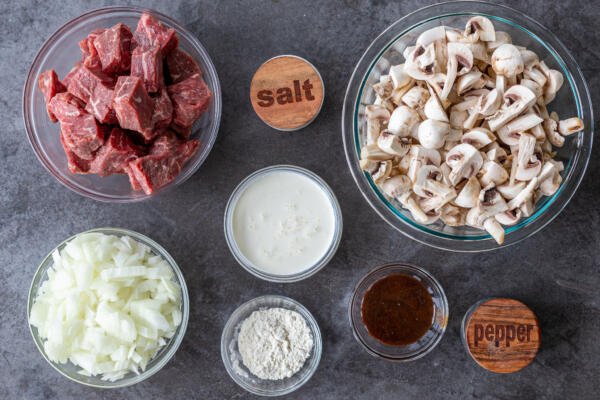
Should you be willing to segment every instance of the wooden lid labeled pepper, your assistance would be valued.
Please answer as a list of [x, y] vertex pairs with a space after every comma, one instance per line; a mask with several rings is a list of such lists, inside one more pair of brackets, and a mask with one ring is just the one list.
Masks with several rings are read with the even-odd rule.
[[462, 332], [462, 337], [469, 353], [478, 364], [487, 370], [498, 373], [510, 373], [518, 371], [531, 363], [534, 359], [541, 345], [541, 333], [538, 321], [532, 310], [520, 301], [507, 298], [493, 298], [476, 303], [467, 313], [463, 321]]
[[291, 131], [300, 129], [311, 123], [319, 113], [324, 99], [324, 85], [320, 74], [312, 64], [303, 58], [291, 55], [283, 55], [272, 58], [261, 65], [256, 72], [252, 80], [250, 90], [251, 103], [256, 113], [265, 123], [274, 128], [283, 131]]

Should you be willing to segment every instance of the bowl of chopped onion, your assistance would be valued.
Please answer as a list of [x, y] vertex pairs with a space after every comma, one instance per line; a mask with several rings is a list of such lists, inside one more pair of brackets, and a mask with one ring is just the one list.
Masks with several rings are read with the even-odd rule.
[[45, 257], [36, 271], [29, 293], [27, 315], [32, 336], [41, 354], [58, 372], [77, 383], [98, 388], [114, 388], [128, 386], [143, 381], [162, 369], [176, 352], [186, 331], [189, 315], [189, 298], [184, 278], [177, 264], [164, 248], [152, 240], [136, 232], [114, 228], [98, 228], [75, 235], [62, 242]]

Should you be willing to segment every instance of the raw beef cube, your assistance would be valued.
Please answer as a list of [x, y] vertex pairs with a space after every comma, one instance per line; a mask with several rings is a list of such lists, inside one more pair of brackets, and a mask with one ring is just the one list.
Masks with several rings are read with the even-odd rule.
[[120, 127], [141, 133], [147, 141], [151, 140], [155, 135], [153, 131], [152, 120], [154, 105], [154, 101], [147, 93], [142, 81], [139, 77], [129, 76], [120, 76], [117, 81], [114, 92], [113, 105]]
[[[129, 163], [129, 169], [130, 181], [135, 181], [142, 189], [147, 194], [151, 194], [176, 178], [179, 174], [183, 166], [197, 151], [199, 147], [199, 140], [181, 141], [167, 134], [158, 138], [151, 149], [149, 155], [137, 159]], [[174, 146], [175, 143], [180, 145]]]
[[178, 39], [175, 30], [164, 25], [159, 21], [148, 13], [144, 13], [139, 20], [136, 30], [134, 33], [134, 40], [136, 45], [142, 48], [142, 50], [146, 50], [152, 47], [159, 47], [163, 55], [166, 55], [178, 46]]
[[78, 70], [82, 65], [82, 63], [81, 62], [77, 62], [74, 67], [70, 70], [62, 81], [63, 85], [67, 88], [69, 84], [72, 79], [72, 78], [78, 71]]
[[61, 129], [60, 135], [60, 139], [67, 158], [67, 164], [68, 168], [71, 173], [80, 174], [84, 174], [89, 173], [90, 167], [90, 161], [82, 159], [76, 155], [66, 143], [65, 140], [63, 131]]
[[178, 150], [180, 146], [185, 142], [178, 138], [173, 132], [168, 130], [165, 130], [160, 132], [158, 137], [155, 140], [149, 150], [149, 155], [157, 155], [170, 154], [174, 156], [178, 156]]
[[102, 68], [101, 61], [94, 43], [95, 38], [102, 34], [106, 30], [102, 29], [98, 29], [93, 31], [84, 39], [79, 42], [79, 46], [82, 52], [82, 62], [84, 66], [91, 70], [96, 71], [100, 71]]
[[131, 186], [134, 191], [141, 191], [142, 189], [141, 185], [140, 185], [132, 171], [128, 164], [125, 168], [124, 166], [124, 171], [127, 173], [130, 183]]
[[192, 132], [192, 128], [191, 126], [187, 127], [181, 127], [174, 123], [171, 123], [169, 127], [172, 130], [178, 133], [180, 137], [184, 138], [185, 139], [189, 138]]
[[192, 125], [208, 107], [212, 96], [211, 92], [200, 75], [201, 74], [195, 74], [190, 77], [178, 83], [168, 86], [167, 90], [173, 104], [174, 111], [173, 114], [173, 123], [184, 128], [193, 126]]
[[85, 114], [86, 113], [84, 109], [85, 104], [81, 100], [70, 93], [66, 92], [62, 92], [55, 95], [48, 104], [48, 108], [53, 115], [60, 121], [68, 122], [73, 119]]
[[82, 100], [87, 104], [97, 85], [102, 84], [110, 88], [114, 85], [114, 80], [100, 71], [94, 72], [84, 66], [82, 66], [75, 71], [70, 77], [67, 84], [68, 91]]
[[202, 75], [202, 72], [198, 64], [189, 54], [182, 50], [177, 48], [170, 53], [166, 58], [169, 79], [171, 83], [177, 83], [186, 79], [194, 74], [198, 74]]
[[106, 30], [94, 39], [93, 44], [96, 50], [102, 66], [102, 71], [107, 74], [118, 74], [126, 72], [130, 69], [131, 61], [131, 46], [132, 34], [129, 28], [120, 22], [114, 26]]
[[144, 50], [138, 46], [133, 52], [131, 62], [131, 76], [136, 76], [142, 78], [146, 87], [147, 93], [154, 93], [161, 89], [164, 85], [163, 70], [163, 62], [161, 52], [159, 46], [155, 46]]
[[156, 129], [160, 128], [164, 128], [168, 127], [171, 122], [172, 118], [173, 108], [171, 101], [166, 90], [167, 89], [162, 89], [157, 97], [153, 98], [154, 102], [154, 109], [152, 119], [153, 125]]
[[38, 81], [39, 87], [44, 96], [47, 108], [47, 112], [49, 117], [52, 122], [57, 122], [57, 119], [54, 115], [50, 110], [49, 103], [52, 98], [58, 93], [65, 92], [66, 88], [60, 81], [55, 71], [53, 70], [48, 70], [40, 74]]
[[101, 176], [105, 176], [117, 173], [125, 173], [125, 168], [129, 162], [144, 154], [143, 148], [135, 144], [124, 131], [118, 128], [113, 128], [106, 142], [97, 152], [93, 161], [92, 160], [90, 171]]
[[92, 160], [97, 149], [101, 147], [104, 142], [105, 131], [99, 126], [93, 115], [83, 111], [82, 115], [61, 122], [61, 129], [65, 143], [70, 149], [74, 153], [79, 157], [85, 160]]
[[100, 123], [107, 124], [117, 124], [118, 122], [115, 111], [112, 106], [112, 103], [114, 91], [103, 84], [98, 84], [95, 88], [85, 108], [86, 111], [93, 115]]

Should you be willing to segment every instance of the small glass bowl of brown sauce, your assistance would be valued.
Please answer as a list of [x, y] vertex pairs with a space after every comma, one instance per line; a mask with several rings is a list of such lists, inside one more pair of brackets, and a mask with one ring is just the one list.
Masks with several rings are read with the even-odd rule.
[[408, 264], [394, 263], [376, 268], [367, 274], [356, 286], [349, 308], [349, 314], [355, 337], [370, 354], [392, 361], [411, 361], [422, 357], [431, 351], [440, 341], [446, 329], [448, 318], [448, 304], [446, 296], [442, 288], [435, 278], [422, 268]]

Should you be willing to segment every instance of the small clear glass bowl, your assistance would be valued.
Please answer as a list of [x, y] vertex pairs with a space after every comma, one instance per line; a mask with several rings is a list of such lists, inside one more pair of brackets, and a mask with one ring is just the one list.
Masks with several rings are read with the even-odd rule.
[[[169, 17], [156, 11], [145, 8], [128, 6], [123, 6], [102, 8], [88, 12], [68, 22], [49, 37], [38, 52], [29, 70], [23, 93], [23, 118], [29, 141], [37, 157], [43, 165], [60, 183], [79, 194], [99, 201], [119, 203], [134, 202], [144, 200], [183, 183], [195, 173], [208, 156], [217, 136], [221, 114], [221, 92], [219, 80], [214, 66], [206, 50], [191, 32]], [[191, 55], [199, 64], [202, 69], [205, 82], [212, 92], [213, 98], [208, 109], [194, 125], [191, 137], [201, 140], [200, 150], [189, 160], [175, 179], [155, 193], [150, 195], [132, 189], [127, 176], [122, 174], [103, 177], [93, 174], [73, 174], [68, 170], [66, 157], [59, 138], [59, 124], [51, 122], [48, 117], [43, 96], [38, 86], [38, 78], [40, 73], [48, 69], [55, 69], [61, 80], [82, 56], [77, 43], [95, 29], [110, 27], [119, 22], [124, 23], [134, 30], [143, 12], [149, 12], [166, 25], [175, 29], [178, 35], [180, 47]]]
[[[314, 173], [306, 169], [300, 167], [289, 165], [275, 165], [258, 170], [243, 179], [234, 190], [227, 203], [224, 218], [224, 226], [226, 241], [231, 252], [236, 260], [242, 267], [255, 276], [267, 281], [284, 283], [297, 282], [313, 275], [323, 268], [332, 259], [336, 252], [340, 242], [343, 229], [343, 220], [340, 206], [334, 193], [324, 180]], [[298, 173], [310, 179], [320, 187], [329, 199], [334, 213], [335, 228], [331, 243], [325, 254], [312, 266], [300, 272], [290, 275], [283, 275], [273, 274], [263, 271], [254, 265], [242, 252], [236, 242], [234, 234], [233, 223], [233, 217], [237, 202], [246, 189], [255, 179], [276, 171], [284, 171]]]
[[[357, 285], [350, 301], [349, 316], [355, 338], [370, 354], [391, 361], [402, 362], [413, 361], [426, 355], [439, 343], [447, 328], [449, 313], [447, 298], [441, 286], [435, 278], [424, 269], [413, 265], [402, 263], [394, 263], [378, 267], [369, 272]], [[394, 346], [385, 344], [370, 335], [362, 319], [361, 307], [364, 296], [374, 283], [388, 276], [397, 274], [407, 275], [418, 280], [425, 286], [432, 297], [434, 307], [433, 320], [429, 331], [416, 342], [405, 346]]]
[[[150, 238], [133, 231], [117, 228], [97, 228], [80, 233], [65, 240], [57, 246], [43, 259], [34, 276], [28, 295], [27, 319], [31, 334], [38, 349], [46, 361], [61, 374], [72, 381], [88, 386], [104, 389], [126, 387], [144, 381], [161, 370], [174, 355], [181, 343], [187, 328], [189, 317], [189, 297], [185, 280], [181, 271], [176, 262], [164, 248]], [[68, 242], [78, 236], [87, 233], [100, 233], [122, 237], [128, 236], [150, 248], [153, 254], [161, 256], [173, 269], [175, 281], [181, 288], [182, 303], [181, 307], [182, 315], [182, 321], [172, 338], [168, 339], [167, 343], [148, 364], [146, 370], [138, 374], [131, 372], [121, 379], [114, 382], [100, 380], [100, 375], [94, 376], [85, 376], [78, 373], [81, 368], [69, 362], [63, 364], [54, 362], [49, 359], [44, 350], [43, 342], [39, 335], [37, 329], [29, 324], [30, 312], [42, 283], [48, 278], [47, 272], [53, 264], [52, 253], [56, 250], [62, 250]]]
[[[571, 54], [564, 45], [551, 31], [521, 12], [508, 7], [480, 1], [457, 1], [440, 3], [425, 7], [407, 15], [391, 25], [373, 41], [357, 65], [347, 88], [342, 117], [342, 131], [345, 151], [348, 164], [355, 181], [363, 195], [374, 210], [390, 225], [405, 235], [424, 244], [441, 249], [465, 252], [487, 251], [514, 244], [534, 234], [546, 226], [558, 215], [571, 199], [583, 178], [591, 153], [594, 129], [594, 122], [589, 89], [581, 70]], [[559, 190], [551, 197], [544, 197], [538, 204], [534, 214], [513, 226], [505, 227], [506, 235], [504, 245], [499, 245], [484, 231], [469, 227], [450, 227], [439, 221], [430, 225], [418, 224], [412, 217], [396, 200], [390, 200], [375, 184], [368, 173], [363, 172], [359, 166], [360, 150], [366, 140], [366, 120], [364, 116], [365, 106], [374, 102], [375, 94], [371, 85], [379, 81], [380, 76], [387, 73], [390, 66], [404, 62], [403, 51], [405, 47], [413, 45], [420, 34], [428, 29], [442, 25], [459, 28], [464, 27], [467, 20], [476, 15], [482, 15], [491, 19], [497, 31], [506, 31], [512, 36], [514, 44], [525, 46], [535, 52], [549, 67], [563, 72], [565, 82], [554, 101], [549, 104], [549, 111], [556, 110], [561, 118], [578, 116], [584, 121], [585, 130], [567, 138], [563, 147], [558, 150], [557, 158], [564, 162], [563, 182]]]
[[[278, 396], [288, 394], [298, 389], [310, 379], [318, 367], [322, 351], [322, 340], [318, 324], [310, 312], [300, 303], [287, 297], [275, 295], [266, 295], [251, 300], [243, 304], [234, 311], [225, 325], [221, 338], [221, 354], [223, 362], [228, 373], [235, 382], [243, 388], [251, 393], [262, 396]], [[275, 307], [295, 311], [302, 315], [310, 329], [313, 337], [313, 348], [309, 357], [299, 371], [290, 378], [278, 380], [263, 380], [253, 375], [244, 365], [237, 347], [237, 340], [241, 323], [255, 311]]]

